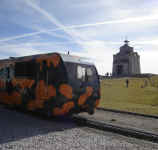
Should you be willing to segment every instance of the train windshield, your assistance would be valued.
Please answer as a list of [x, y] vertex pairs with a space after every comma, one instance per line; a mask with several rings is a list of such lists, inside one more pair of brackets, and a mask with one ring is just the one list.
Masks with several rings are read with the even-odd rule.
[[80, 64], [75, 63], [65, 62], [67, 69], [69, 80], [70, 85], [73, 86], [77, 86], [83, 88], [81, 87], [88, 86], [100, 86], [95, 67], [90, 65]]

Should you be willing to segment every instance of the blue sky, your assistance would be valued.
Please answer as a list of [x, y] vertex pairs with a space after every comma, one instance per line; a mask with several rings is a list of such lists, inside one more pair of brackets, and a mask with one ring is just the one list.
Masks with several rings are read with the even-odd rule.
[[10, 57], [17, 57], [36, 54], [53, 52], [66, 53], [69, 51], [71, 55], [76, 55], [90, 58], [95, 64], [98, 70], [99, 74], [103, 75], [107, 72], [111, 72], [112, 68], [113, 54], [119, 53], [119, 48], [123, 45], [126, 38], [130, 41], [129, 45], [134, 47], [134, 52], [138, 52], [140, 56], [141, 72], [144, 73], [153, 73], [158, 74], [158, 0], [107, 0], [0, 0], [0, 59], [4, 59]]

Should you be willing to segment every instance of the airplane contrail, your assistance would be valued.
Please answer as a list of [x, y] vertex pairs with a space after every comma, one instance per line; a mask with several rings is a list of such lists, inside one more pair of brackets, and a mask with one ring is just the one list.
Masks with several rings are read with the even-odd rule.
[[109, 24], [123, 23], [139, 21], [152, 20], [156, 20], [158, 19], [158, 15], [151, 15], [142, 17], [132, 18], [125, 19], [112, 21], [101, 22], [89, 24], [85, 24], [79, 25], [70, 26], [66, 27], [64, 26], [50, 14], [45, 11], [42, 9], [38, 7], [32, 3], [28, 1], [25, 2], [27, 3], [35, 9], [41, 13], [53, 23], [59, 27], [59, 28], [48, 30], [43, 30], [31, 33], [15, 36], [3, 39], [0, 40], [0, 42], [3, 42], [19, 38], [30, 36], [38, 34], [50, 32], [50, 31], [63, 30], [69, 35], [73, 37], [76, 41], [78, 41], [76, 36], [73, 34], [68, 30], [66, 29], [77, 28], [92, 26], [95, 26]]

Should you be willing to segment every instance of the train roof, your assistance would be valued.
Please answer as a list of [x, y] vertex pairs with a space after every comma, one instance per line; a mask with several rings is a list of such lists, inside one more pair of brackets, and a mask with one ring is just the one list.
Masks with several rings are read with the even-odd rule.
[[0, 63], [5, 63], [14, 62], [29, 61], [38, 59], [42, 59], [49, 58], [47, 57], [53, 54], [56, 54], [60, 55], [63, 60], [63, 61], [68, 62], [81, 63], [83, 64], [94, 65], [94, 64], [89, 58], [77, 56], [65, 54], [59, 53], [54, 52], [56, 53], [52, 53], [40, 54], [27, 56], [19, 57], [11, 57], [8, 59], [0, 60]]
[[94, 64], [89, 58], [77, 56], [72, 55], [62, 54], [60, 52], [60, 55], [65, 62], [70, 62], [79, 63], [91, 65], [95, 65]]

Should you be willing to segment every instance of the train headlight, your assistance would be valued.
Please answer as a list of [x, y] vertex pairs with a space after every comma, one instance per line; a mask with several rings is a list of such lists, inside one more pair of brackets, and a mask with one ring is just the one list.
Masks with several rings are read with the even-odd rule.
[[73, 93], [71, 95], [73, 99], [75, 96], [75, 94]]
[[97, 97], [98, 95], [96, 91], [94, 94], [93, 92], [93, 97]]
[[72, 97], [73, 99], [74, 97], [77, 98], [79, 96], [75, 93], [73, 91], [71, 95]]

